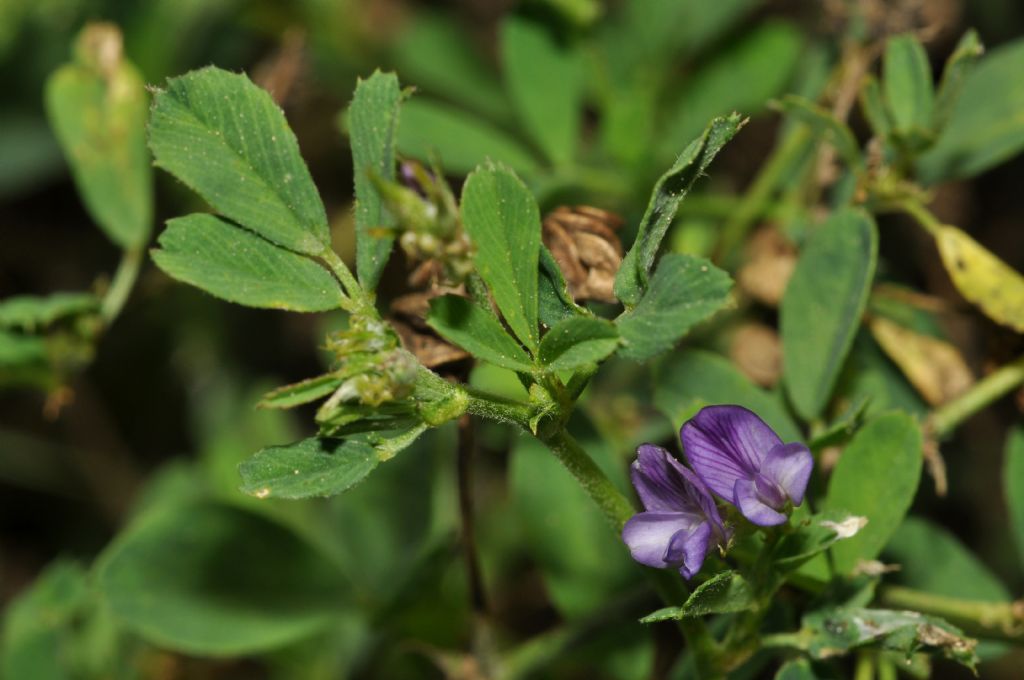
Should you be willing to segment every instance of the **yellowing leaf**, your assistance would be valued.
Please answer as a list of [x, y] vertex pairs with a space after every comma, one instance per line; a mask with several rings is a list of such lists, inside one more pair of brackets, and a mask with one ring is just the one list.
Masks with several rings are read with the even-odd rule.
[[936, 241], [943, 263], [957, 288], [966, 299], [977, 306], [990, 318], [1019, 332], [1024, 332], [1024, 277], [958, 228], [951, 226], [941, 226], [936, 233]]
[[913, 331], [885, 318], [875, 317], [869, 320], [869, 328], [877, 342], [929, 404], [936, 407], [963, 393], [974, 381], [973, 375], [956, 347], [942, 340]]

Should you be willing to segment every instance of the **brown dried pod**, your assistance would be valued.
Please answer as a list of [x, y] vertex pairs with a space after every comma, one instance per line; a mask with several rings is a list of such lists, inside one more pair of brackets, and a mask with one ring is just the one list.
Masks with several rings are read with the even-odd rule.
[[563, 273], [571, 293], [576, 300], [617, 301], [612, 291], [615, 277], [623, 257], [623, 247], [616, 232], [623, 226], [623, 220], [618, 215], [592, 206], [560, 206], [543, 218], [543, 242], [551, 252]]

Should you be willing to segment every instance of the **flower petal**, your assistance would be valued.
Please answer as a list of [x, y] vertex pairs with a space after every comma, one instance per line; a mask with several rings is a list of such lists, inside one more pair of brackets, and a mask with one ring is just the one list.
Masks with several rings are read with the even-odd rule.
[[733, 495], [736, 480], [750, 478], [758, 471], [767, 452], [783, 443], [770, 427], [754, 413], [744, 407], [733, 405], [706, 406], [683, 426], [680, 433], [686, 457], [695, 471], [715, 493], [735, 503]]
[[650, 444], [644, 444], [637, 448], [637, 458], [631, 467], [631, 476], [632, 482], [646, 511], [663, 512], [677, 512], [687, 509], [688, 504], [683, 485], [678, 473], [682, 466], [666, 449]]
[[657, 568], [671, 566], [664, 560], [674, 535], [681, 532], [690, 532], [701, 522], [700, 518], [684, 513], [670, 513], [642, 512], [632, 517], [623, 528], [622, 537], [629, 549], [633, 559], [642, 564]]
[[674, 565], [679, 565], [679, 572], [684, 578], [689, 579], [699, 572], [707, 555], [712, 531], [710, 525], [706, 522], [702, 522], [690, 531], [678, 531], [671, 539], [665, 557], [667, 563]]
[[764, 503], [757, 492], [755, 482], [748, 479], [736, 480], [734, 492], [735, 503], [744, 517], [754, 524], [761, 526], [772, 526], [784, 523], [787, 519], [786, 516]]
[[763, 476], [777, 484], [795, 505], [801, 505], [813, 466], [813, 456], [807, 447], [799, 443], [790, 443], [778, 446], [770, 450], [764, 461], [761, 470]]

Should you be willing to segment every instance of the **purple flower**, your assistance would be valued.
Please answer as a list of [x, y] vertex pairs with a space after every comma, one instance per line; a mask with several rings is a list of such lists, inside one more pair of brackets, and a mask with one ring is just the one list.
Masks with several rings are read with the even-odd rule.
[[782, 511], [789, 500], [795, 505], [801, 505], [813, 464], [813, 458], [808, 448], [800, 443], [784, 444], [775, 432], [755, 414], [746, 408], [734, 405], [706, 406], [681, 428], [681, 437], [687, 459], [693, 469], [712, 491], [737, 506], [745, 517], [755, 524], [763, 526], [777, 525], [787, 521]]
[[709, 550], [727, 541], [727, 534], [713, 498], [704, 483], [665, 449], [645, 443], [637, 449], [638, 457], [631, 467], [631, 479], [645, 510], [632, 517], [623, 528], [622, 536], [635, 560], [645, 565], [657, 568], [676, 568], [687, 580], [699, 571]]

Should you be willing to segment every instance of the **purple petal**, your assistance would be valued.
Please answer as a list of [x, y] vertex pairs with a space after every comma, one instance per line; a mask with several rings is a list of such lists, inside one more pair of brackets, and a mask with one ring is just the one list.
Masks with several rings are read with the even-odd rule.
[[695, 471], [714, 492], [726, 499], [736, 502], [733, 494], [736, 482], [742, 479], [750, 479], [758, 471], [767, 452], [782, 443], [773, 430], [751, 411], [740, 406], [730, 405], [706, 406], [683, 426], [680, 433], [686, 457]]
[[813, 466], [813, 456], [807, 447], [799, 443], [789, 443], [771, 449], [765, 459], [761, 469], [762, 475], [776, 484], [788, 497], [794, 505], [801, 505]]
[[679, 572], [684, 578], [689, 579], [699, 572], [707, 555], [712, 532], [711, 528], [707, 522], [703, 522], [690, 531], [678, 531], [671, 539], [665, 557], [666, 562], [672, 565], [679, 565]]
[[736, 481], [734, 491], [735, 503], [744, 517], [754, 524], [761, 526], [771, 526], [781, 524], [787, 520], [786, 516], [766, 504], [757, 490], [755, 482], [749, 479], [742, 479]]
[[671, 513], [643, 512], [632, 517], [624, 526], [622, 536], [634, 560], [648, 566], [659, 568], [671, 566], [665, 559], [674, 536], [681, 532], [692, 532], [697, 525], [702, 523], [700, 518], [684, 513]]
[[666, 449], [649, 444], [643, 444], [637, 450], [637, 458], [631, 467], [631, 479], [645, 510], [657, 512], [677, 512], [687, 510], [689, 505], [686, 498], [682, 481], [678, 476], [684, 468]]

